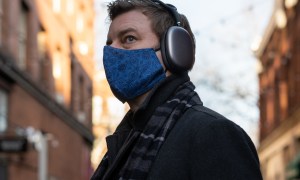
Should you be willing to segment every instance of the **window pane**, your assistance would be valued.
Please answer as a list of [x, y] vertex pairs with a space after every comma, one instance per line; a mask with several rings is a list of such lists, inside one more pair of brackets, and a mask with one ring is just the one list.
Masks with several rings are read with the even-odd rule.
[[19, 33], [19, 48], [18, 46], [19, 54], [19, 60], [18, 58], [19, 63], [18, 64], [21, 69], [25, 69], [26, 67], [26, 53], [27, 35], [27, 12], [28, 14], [26, 7], [23, 5], [22, 4], [20, 15]]
[[4, 132], [6, 130], [7, 126], [7, 103], [8, 105], [7, 100], [7, 95], [5, 91], [4, 93], [4, 91], [0, 89], [0, 132]]

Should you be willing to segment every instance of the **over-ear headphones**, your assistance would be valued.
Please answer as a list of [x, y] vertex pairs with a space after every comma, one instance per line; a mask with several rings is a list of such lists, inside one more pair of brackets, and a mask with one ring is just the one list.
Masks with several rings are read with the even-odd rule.
[[173, 73], [178, 74], [186, 72], [192, 69], [195, 61], [195, 55], [194, 51], [193, 40], [187, 30], [185, 30], [182, 26], [176, 7], [170, 4], [166, 4], [159, 0], [152, 0], [159, 4], [171, 14], [175, 21], [175, 25], [170, 27], [164, 34], [161, 38], [161, 51], [163, 62], [167, 69]]

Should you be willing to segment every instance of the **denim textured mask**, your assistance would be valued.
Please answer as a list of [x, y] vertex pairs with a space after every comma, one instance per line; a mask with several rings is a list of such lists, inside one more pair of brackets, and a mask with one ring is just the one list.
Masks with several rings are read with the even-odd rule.
[[131, 50], [120, 49], [109, 46], [104, 46], [103, 61], [105, 71], [107, 79], [111, 89], [114, 94], [119, 100], [123, 102], [136, 98], [136, 97], [145, 93], [151, 89], [156, 85], [162, 80], [166, 78], [164, 70], [156, 54], [154, 49], [150, 48]]

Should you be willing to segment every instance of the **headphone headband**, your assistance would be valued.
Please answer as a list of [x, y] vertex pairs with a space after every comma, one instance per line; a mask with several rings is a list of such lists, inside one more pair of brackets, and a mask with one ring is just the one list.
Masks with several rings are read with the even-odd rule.
[[152, 0], [157, 3], [163, 7], [165, 9], [171, 14], [175, 21], [176, 26], [181, 26], [181, 23], [177, 9], [174, 5], [170, 4], [166, 4], [159, 0]]

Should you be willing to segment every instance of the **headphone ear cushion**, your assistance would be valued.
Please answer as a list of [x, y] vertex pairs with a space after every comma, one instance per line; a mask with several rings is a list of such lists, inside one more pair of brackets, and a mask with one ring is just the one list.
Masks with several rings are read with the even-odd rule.
[[193, 44], [193, 40], [189, 34], [184, 28], [176, 26], [171, 26], [164, 34], [164, 35], [161, 39], [161, 50], [163, 62], [167, 69], [176, 74], [185, 72], [192, 69], [193, 66], [195, 61], [195, 56]]

